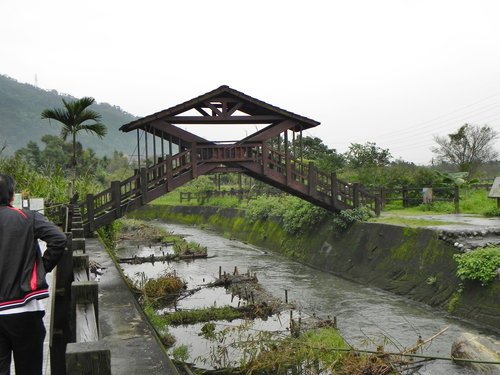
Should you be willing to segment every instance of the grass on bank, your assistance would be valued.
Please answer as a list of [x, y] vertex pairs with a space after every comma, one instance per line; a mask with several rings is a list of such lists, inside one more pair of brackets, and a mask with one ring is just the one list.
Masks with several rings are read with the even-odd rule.
[[[478, 189], [464, 188], [460, 190], [460, 200], [459, 205], [461, 213], [494, 216], [500, 216], [500, 212], [497, 208], [497, 204], [496, 199], [488, 198], [488, 191], [483, 189]], [[163, 196], [151, 203], [154, 205], [188, 205], [197, 206], [201, 205], [222, 207], [227, 208], [237, 208], [244, 209], [251, 208], [255, 203], [255, 199], [249, 200], [230, 196], [214, 197], [200, 201], [193, 199], [190, 201], [184, 200], [180, 203], [180, 189]], [[451, 201], [439, 201], [429, 204], [423, 204], [403, 209], [401, 201], [393, 201], [385, 205], [384, 211], [403, 216], [406, 215], [422, 215], [451, 214], [455, 213], [455, 204]], [[268, 197], [268, 199], [273, 199], [276, 197]]]

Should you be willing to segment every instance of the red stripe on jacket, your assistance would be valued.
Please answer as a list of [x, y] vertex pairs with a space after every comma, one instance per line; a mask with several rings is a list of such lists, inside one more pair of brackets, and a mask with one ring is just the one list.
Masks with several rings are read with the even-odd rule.
[[22, 303], [24, 302], [31, 297], [38, 295], [42, 295], [48, 293], [48, 289], [42, 289], [28, 294], [23, 298], [18, 300], [14, 300], [1, 303], [0, 302], [0, 307]]
[[37, 289], [37, 265], [35, 261], [33, 268], [31, 277], [30, 282], [30, 287], [33, 291]]
[[19, 209], [11, 206], [8, 206], [6, 207], [13, 211], [17, 212], [22, 215], [25, 219], [28, 219], [28, 215], [27, 217], [26, 213]]

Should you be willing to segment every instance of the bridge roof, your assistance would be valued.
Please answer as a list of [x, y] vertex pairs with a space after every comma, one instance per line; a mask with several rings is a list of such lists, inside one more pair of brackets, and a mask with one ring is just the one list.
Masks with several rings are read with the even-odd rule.
[[[120, 127], [120, 131], [127, 132], [137, 129], [142, 129], [154, 122], [160, 121], [171, 124], [206, 124], [210, 125], [223, 124], [274, 124], [287, 120], [291, 120], [293, 125], [290, 129], [296, 131], [311, 128], [321, 123], [311, 119], [285, 110], [250, 96], [227, 86], [223, 85], [218, 88], [180, 104], [156, 113], [149, 115], [126, 124]], [[198, 112], [199, 116], [178, 116], [193, 109]]]

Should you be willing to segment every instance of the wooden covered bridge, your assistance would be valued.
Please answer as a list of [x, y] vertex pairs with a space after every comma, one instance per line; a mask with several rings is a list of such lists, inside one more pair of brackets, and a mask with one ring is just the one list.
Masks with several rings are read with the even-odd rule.
[[[135, 131], [137, 135], [138, 170], [135, 175], [123, 181], [114, 181], [110, 188], [96, 195], [88, 195], [82, 206], [85, 234], [122, 217], [127, 212], [138, 208], [204, 174], [227, 172], [243, 173], [333, 212], [350, 209], [363, 205], [371, 207], [377, 215], [380, 210], [378, 199], [364, 190], [361, 185], [339, 180], [334, 172], [327, 174], [317, 170], [312, 162], [304, 163], [302, 156], [302, 134], [304, 130], [317, 126], [319, 122], [274, 106], [226, 86], [222, 86], [205, 94], [170, 108], [123, 125], [120, 129], [125, 132]], [[198, 125], [213, 126], [221, 125], [258, 125], [262, 128], [240, 140], [221, 142], [205, 139], [179, 127], [185, 125]]]

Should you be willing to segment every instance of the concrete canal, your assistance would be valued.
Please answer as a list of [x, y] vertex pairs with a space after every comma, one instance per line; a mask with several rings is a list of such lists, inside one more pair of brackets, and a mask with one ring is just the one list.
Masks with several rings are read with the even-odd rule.
[[[177, 272], [187, 283], [189, 289], [211, 282], [218, 276], [220, 266], [224, 270], [232, 270], [236, 267], [243, 272], [256, 273], [260, 283], [276, 297], [284, 298], [285, 290], [296, 305], [295, 315], [315, 315], [323, 318], [337, 316], [340, 333], [355, 348], [372, 350], [383, 343], [387, 351], [397, 351], [413, 346], [419, 338], [426, 339], [449, 326], [446, 333], [438, 337], [425, 347], [424, 354], [445, 357], [449, 357], [452, 343], [461, 333], [468, 332], [494, 341], [499, 339], [494, 332], [449, 316], [430, 307], [390, 293], [357, 284], [293, 261], [271, 251], [225, 238], [216, 233], [185, 225], [159, 223], [168, 231], [186, 236], [187, 241], [195, 241], [207, 247], [211, 257], [190, 262], [127, 264], [122, 264], [125, 274], [134, 279], [143, 275], [154, 278], [166, 270]], [[176, 345], [187, 344], [189, 355], [188, 361], [194, 362], [203, 367], [211, 367], [208, 358], [214, 352], [199, 336], [201, 325], [170, 328], [176, 339]], [[199, 294], [194, 294], [177, 306], [185, 309], [202, 306], [224, 305], [238, 302], [219, 289]], [[420, 370], [419, 374], [472, 374], [476, 372], [447, 361], [430, 361]], [[252, 329], [258, 330], [263, 329], [269, 330], [284, 329], [288, 324], [288, 313], [263, 321], [257, 321]], [[138, 249], [136, 245], [118, 249], [118, 256], [144, 255], [152, 252], [148, 247]], [[165, 250], [155, 249], [160, 252]]]

